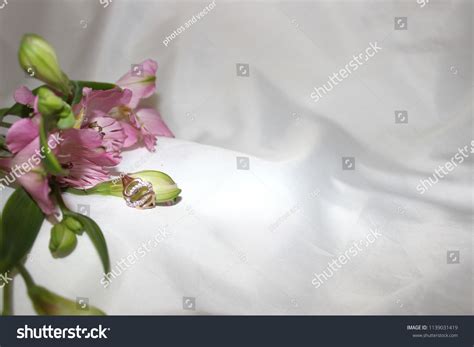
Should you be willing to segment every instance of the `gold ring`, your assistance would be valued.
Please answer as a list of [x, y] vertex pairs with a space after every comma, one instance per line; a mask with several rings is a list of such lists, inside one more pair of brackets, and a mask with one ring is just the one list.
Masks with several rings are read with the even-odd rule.
[[123, 194], [124, 199], [129, 207], [140, 209], [150, 209], [156, 207], [156, 196], [151, 183], [143, 180], [139, 178], [134, 178], [126, 174], [122, 176]]

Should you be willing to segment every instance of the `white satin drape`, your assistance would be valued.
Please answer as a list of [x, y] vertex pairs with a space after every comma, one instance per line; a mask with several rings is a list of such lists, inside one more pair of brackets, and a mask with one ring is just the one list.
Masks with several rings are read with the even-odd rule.
[[[105, 8], [97, 1], [12, 0], [0, 12], [1, 102], [10, 104], [12, 91], [21, 84], [36, 85], [33, 80], [25, 78], [16, 61], [16, 48], [23, 32], [37, 32], [55, 45], [63, 68], [74, 79], [114, 81], [133, 65], [149, 57], [159, 62], [157, 96], [147, 103], [158, 108], [177, 139], [159, 139], [156, 154], [140, 150], [124, 154], [122, 171], [161, 170], [172, 176], [183, 190], [181, 203], [148, 211], [131, 210], [119, 198], [66, 196], [72, 208], [85, 203], [107, 237], [113, 267], [157, 235], [159, 242], [131, 265], [105, 290], [100, 283], [101, 267], [94, 249], [85, 234], [71, 257], [55, 261], [48, 252], [49, 226], [45, 224], [26, 264], [37, 282], [69, 298], [82, 297], [111, 314], [472, 314], [472, 176], [472, 155], [422, 195], [415, 187], [472, 140], [472, 3], [468, 1], [432, 1], [421, 7], [420, 1], [318, 1], [262, 2], [216, 1], [216, 7], [165, 46], [162, 41], [211, 2], [113, 1]], [[383, 49], [316, 103], [311, 100], [310, 94], [372, 42], [378, 42]], [[324, 272], [338, 256], [347, 252], [354, 243], [365, 238], [373, 229], [382, 235], [337, 270], [317, 289], [313, 277]], [[16, 281], [15, 310], [21, 314], [33, 313], [21, 280]], [[408, 30], [394, 30], [394, 17], [407, 17]], [[407, 110], [408, 124], [395, 124], [395, 110]], [[342, 170], [342, 157], [355, 157], [355, 170]], [[447, 264], [447, 251], [460, 251], [460, 264]], [[237, 76], [237, 63], [249, 64], [249, 76]], [[249, 170], [237, 170], [237, 161], [247, 166], [246, 160], [235, 157], [248, 157]], [[3, 191], [1, 199], [5, 202], [10, 191]]]

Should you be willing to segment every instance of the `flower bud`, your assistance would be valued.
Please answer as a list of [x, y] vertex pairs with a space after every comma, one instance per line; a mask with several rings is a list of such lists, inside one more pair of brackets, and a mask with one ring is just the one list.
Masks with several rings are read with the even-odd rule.
[[77, 238], [75, 233], [62, 223], [58, 223], [51, 230], [51, 235], [50, 239], [49, 248], [54, 258], [61, 258], [65, 257], [71, 253], [75, 248], [77, 244]]
[[[156, 203], [161, 204], [174, 202], [181, 192], [181, 191], [171, 177], [163, 172], [151, 170], [147, 170], [127, 175], [133, 178], [139, 178], [146, 182], [151, 182], [154, 191]], [[68, 191], [79, 194], [96, 194], [123, 197], [123, 192], [122, 177], [101, 183], [91, 188], [83, 190], [69, 189]]]
[[75, 121], [75, 117], [73, 112], [71, 108], [64, 100], [59, 97], [52, 91], [45, 87], [39, 89], [37, 94], [38, 98], [38, 111], [45, 117], [50, 117], [54, 116], [58, 117], [57, 125], [59, 129], [67, 129], [73, 127]]
[[130, 175], [131, 177], [136, 178], [140, 178], [144, 181], [151, 183], [156, 196], [156, 203], [162, 203], [174, 201], [179, 195], [181, 191], [176, 184], [169, 175], [159, 171], [149, 170], [145, 170]]
[[105, 313], [99, 309], [87, 304], [82, 304], [78, 302], [77, 303], [73, 301], [60, 296], [50, 291], [43, 287], [32, 284], [33, 285], [28, 286], [28, 294], [33, 304], [35, 311], [40, 315], [105, 315]]
[[75, 218], [71, 216], [68, 216], [64, 218], [64, 220], [60, 223], [64, 225], [70, 230], [77, 234], [80, 234], [83, 229], [83, 227], [81, 223]]
[[71, 85], [69, 79], [62, 71], [59, 65], [56, 54], [52, 46], [40, 36], [33, 34], [27, 34], [23, 36], [20, 46], [18, 55], [20, 64], [23, 69], [32, 76], [44, 82], [50, 86], [66, 95], [71, 94]]

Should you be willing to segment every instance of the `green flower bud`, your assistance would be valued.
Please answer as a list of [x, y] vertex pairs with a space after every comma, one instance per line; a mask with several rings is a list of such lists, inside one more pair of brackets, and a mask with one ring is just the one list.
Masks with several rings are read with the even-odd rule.
[[[144, 181], [152, 183], [156, 198], [156, 203], [163, 204], [174, 202], [181, 192], [181, 191], [171, 177], [163, 172], [151, 170], [147, 170], [127, 175], [133, 178], [140, 178]], [[83, 190], [73, 189], [68, 189], [69, 192], [77, 194], [96, 194], [123, 197], [123, 189], [122, 180], [120, 177], [109, 181], [101, 183], [91, 188]]]
[[33, 34], [27, 34], [23, 36], [20, 46], [18, 55], [20, 64], [23, 69], [32, 76], [44, 82], [65, 95], [71, 95], [71, 84], [67, 76], [61, 71], [56, 54], [52, 46], [40, 36]]
[[63, 110], [64, 106], [64, 101], [48, 88], [42, 86], [37, 93], [38, 99], [39, 97], [38, 104], [38, 108], [40, 112], [46, 116], [49, 116], [57, 113]]
[[49, 248], [54, 258], [61, 258], [65, 257], [71, 253], [75, 248], [77, 244], [77, 238], [75, 233], [62, 223], [58, 223], [51, 230], [51, 235], [50, 239]]
[[[143, 181], [150, 182], [156, 195], [156, 203], [164, 203], [174, 201], [178, 197], [181, 192], [177, 185], [170, 176], [164, 173], [159, 171], [149, 170], [145, 170], [130, 175], [131, 177], [136, 178], [141, 178]], [[123, 190], [122, 184], [122, 180], [120, 180], [120, 186]], [[120, 195], [122, 197], [122, 191]]]
[[28, 294], [33, 304], [35, 311], [40, 315], [105, 315], [105, 313], [98, 308], [84, 304], [77, 303], [71, 300], [67, 299], [52, 292], [43, 287], [32, 284], [28, 286]]
[[72, 128], [73, 127], [75, 123], [75, 119], [74, 116], [70, 116], [72, 117], [62, 118], [60, 118], [57, 123], [58, 128], [63, 130]]
[[81, 233], [81, 232], [83, 229], [83, 227], [81, 223], [75, 218], [71, 216], [66, 216], [61, 223], [62, 224], [64, 225], [70, 230], [77, 234]]
[[45, 87], [39, 89], [37, 94], [38, 98], [38, 109], [41, 114], [45, 117], [50, 117], [55, 116], [59, 118], [57, 123], [58, 129], [64, 129], [73, 128], [75, 121], [75, 117], [73, 112], [70, 106], [64, 100], [59, 97], [52, 91]]

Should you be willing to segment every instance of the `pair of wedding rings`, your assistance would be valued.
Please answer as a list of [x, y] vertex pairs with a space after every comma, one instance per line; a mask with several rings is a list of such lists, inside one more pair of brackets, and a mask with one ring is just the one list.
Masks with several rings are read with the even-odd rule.
[[122, 179], [123, 191], [123, 197], [129, 207], [140, 209], [150, 209], [156, 207], [156, 196], [151, 183], [143, 180], [140, 178], [135, 178], [125, 174], [126, 175], [121, 175]]

